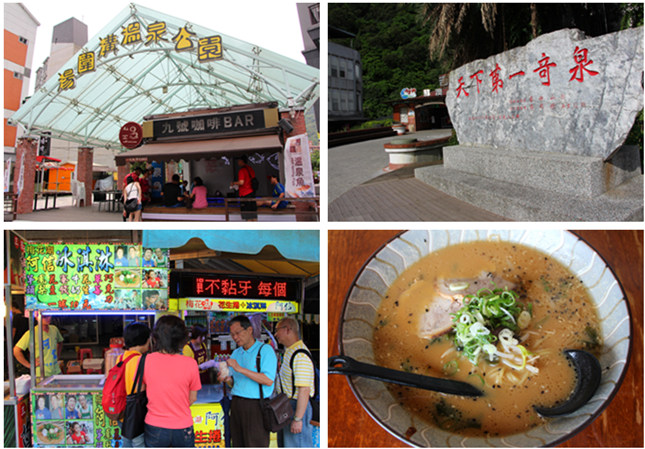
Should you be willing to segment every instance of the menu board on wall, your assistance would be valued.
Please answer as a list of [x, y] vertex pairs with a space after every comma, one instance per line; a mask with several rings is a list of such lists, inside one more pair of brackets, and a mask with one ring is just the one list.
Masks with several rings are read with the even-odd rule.
[[32, 415], [34, 447], [118, 447], [122, 445], [120, 433], [117, 422], [108, 418], [104, 413], [101, 403], [102, 392], [57, 391], [32, 393]]
[[65, 310], [134, 310], [143, 309], [166, 310], [168, 306], [169, 250], [165, 248], [145, 248], [140, 245], [89, 244], [39, 244], [27, 243], [25, 247], [25, 293], [26, 309]]

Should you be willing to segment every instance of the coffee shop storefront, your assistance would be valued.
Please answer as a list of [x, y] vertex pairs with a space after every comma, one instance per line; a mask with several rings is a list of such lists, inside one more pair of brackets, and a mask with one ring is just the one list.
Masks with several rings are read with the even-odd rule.
[[235, 160], [245, 154], [259, 181], [258, 197], [270, 196], [272, 188], [266, 177], [274, 175], [281, 180], [286, 133], [284, 127], [295, 132], [299, 129], [304, 129], [304, 120], [298, 120], [303, 114], [296, 114], [294, 119], [280, 121], [280, 114], [276, 103], [263, 103], [146, 117], [142, 126], [144, 144], [138, 148], [117, 155], [116, 160], [120, 179], [124, 179], [133, 164], [144, 164], [154, 169], [152, 187], [153, 198], [159, 195], [163, 184], [171, 179], [172, 174], [177, 173], [191, 185], [195, 177], [201, 177], [211, 197], [237, 196], [230, 186], [231, 182], [237, 179], [238, 168]]

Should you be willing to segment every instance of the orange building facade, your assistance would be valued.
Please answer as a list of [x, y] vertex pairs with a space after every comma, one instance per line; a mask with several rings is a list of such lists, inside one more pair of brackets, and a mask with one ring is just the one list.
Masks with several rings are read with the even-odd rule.
[[29, 92], [29, 85], [33, 70], [32, 65], [37, 27], [41, 25], [22, 3], [4, 3], [5, 22], [4, 35], [4, 149], [5, 161], [15, 159], [15, 152], [16, 140], [20, 135], [19, 130], [14, 126], [8, 126], [8, 120], [14, 112], [18, 110], [22, 102]]

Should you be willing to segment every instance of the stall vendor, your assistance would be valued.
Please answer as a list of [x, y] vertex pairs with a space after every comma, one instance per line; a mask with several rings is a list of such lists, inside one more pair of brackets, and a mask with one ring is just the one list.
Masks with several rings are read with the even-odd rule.
[[[58, 357], [62, 350], [63, 337], [57, 327], [51, 324], [51, 316], [43, 316], [41, 320], [43, 328], [43, 341], [41, 345], [39, 324], [34, 330], [36, 336], [35, 345], [35, 354], [36, 366], [40, 365], [40, 349], [43, 348], [43, 356], [45, 367], [45, 377], [61, 373], [58, 361]], [[30, 332], [26, 331], [14, 347], [13, 352], [15, 358], [19, 363], [27, 368], [31, 367], [30, 362], [25, 358], [24, 351], [29, 350], [30, 336]], [[38, 369], [35, 375], [39, 376], [40, 373]]]
[[200, 380], [202, 385], [211, 384], [210, 375], [207, 368], [202, 368], [202, 366], [208, 359], [208, 353], [207, 348], [204, 342], [207, 336], [207, 329], [203, 326], [196, 324], [190, 329], [190, 339], [183, 349], [183, 355], [190, 357], [195, 359], [198, 365], [200, 365]]

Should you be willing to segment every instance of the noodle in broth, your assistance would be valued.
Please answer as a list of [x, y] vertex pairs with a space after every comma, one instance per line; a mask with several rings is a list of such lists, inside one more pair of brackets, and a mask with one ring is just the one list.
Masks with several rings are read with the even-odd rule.
[[[540, 251], [510, 242], [481, 241], [454, 245], [431, 253], [404, 272], [391, 286], [379, 309], [373, 344], [378, 364], [393, 369], [468, 382], [484, 391], [484, 397], [469, 398], [392, 385], [387, 386], [400, 404], [422, 420], [447, 431], [473, 436], [502, 436], [524, 431], [545, 421], [533, 410], [533, 405], [550, 407], [568, 398], [575, 385], [575, 372], [563, 354], [563, 349], [584, 349], [595, 353], [601, 348], [600, 328], [595, 307], [585, 286], [564, 266]], [[516, 285], [514, 291], [519, 295], [517, 302], [531, 312], [530, 323], [514, 335], [530, 355], [525, 359], [536, 369], [515, 369], [498, 361], [491, 363], [480, 359], [475, 366], [458, 348], [452, 332], [432, 339], [422, 337], [419, 330], [430, 303], [438, 294], [436, 282], [443, 279], [476, 278], [483, 272], [492, 273]]]

